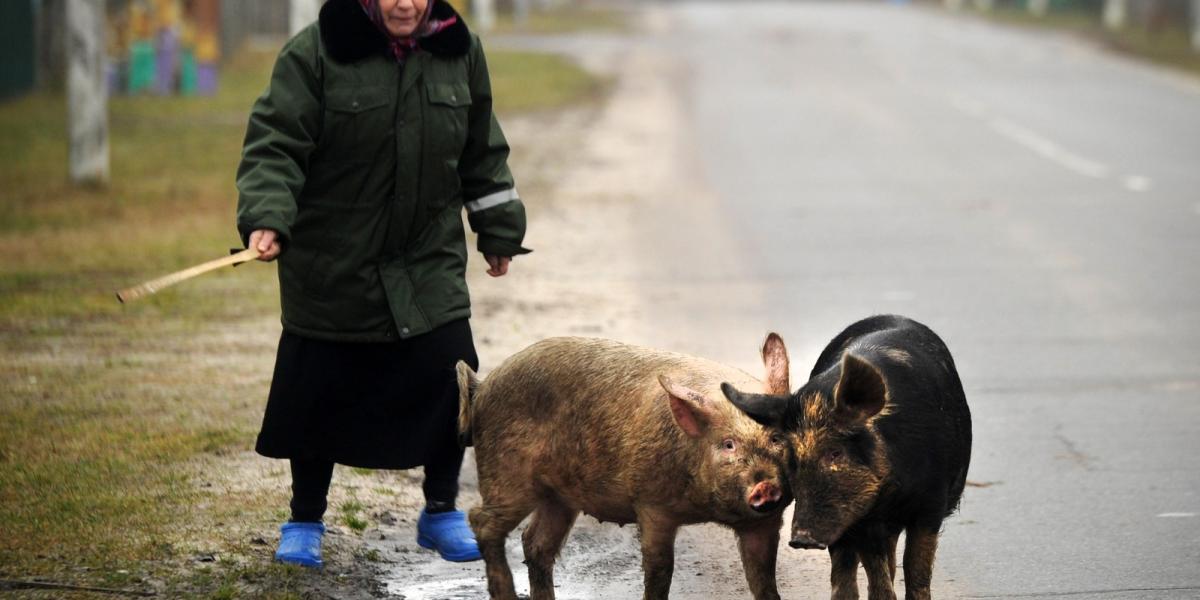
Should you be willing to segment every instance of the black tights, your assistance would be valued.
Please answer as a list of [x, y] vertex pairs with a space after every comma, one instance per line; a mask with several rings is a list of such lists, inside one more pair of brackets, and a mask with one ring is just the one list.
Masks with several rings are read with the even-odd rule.
[[300, 522], [320, 522], [327, 508], [327, 495], [331, 481], [334, 463], [315, 459], [291, 459], [292, 487], [293, 494], [290, 505], [291, 511], [291, 521]]
[[[318, 459], [291, 459], [292, 484], [291, 521], [300, 522], [320, 522], [327, 508], [327, 497], [334, 464]], [[435, 505], [442, 510], [453, 510], [458, 490], [458, 479], [464, 452], [453, 442], [429, 457], [425, 469], [425, 479], [423, 483], [423, 490], [427, 506]]]

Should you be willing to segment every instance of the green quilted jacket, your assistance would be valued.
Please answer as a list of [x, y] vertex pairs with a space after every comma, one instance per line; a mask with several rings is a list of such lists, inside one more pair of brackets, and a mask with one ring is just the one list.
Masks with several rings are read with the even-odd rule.
[[[521, 246], [525, 230], [525, 213], [507, 164], [509, 148], [493, 113], [489, 76], [480, 41], [459, 22], [421, 41], [421, 50], [409, 56], [402, 67], [389, 52], [386, 40], [354, 0], [329, 0], [322, 9], [319, 21], [290, 39], [278, 56], [268, 88], [252, 108], [237, 176], [238, 199], [237, 224], [244, 243], [255, 229], [274, 229], [282, 239], [283, 251], [278, 260], [283, 328], [302, 336], [343, 341], [386, 341], [411, 337], [471, 314], [465, 275], [467, 253], [462, 215], [465, 206], [471, 228], [478, 234], [478, 250], [487, 255], [512, 256], [529, 252]], [[458, 17], [446, 2], [436, 2], [433, 19]]]

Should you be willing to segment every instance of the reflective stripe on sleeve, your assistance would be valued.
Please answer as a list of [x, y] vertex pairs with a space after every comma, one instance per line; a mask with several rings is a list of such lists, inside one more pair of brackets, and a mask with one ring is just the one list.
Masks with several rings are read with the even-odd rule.
[[471, 201], [465, 202], [464, 205], [468, 211], [472, 213], [482, 211], [519, 198], [515, 188], [508, 189], [493, 193]]

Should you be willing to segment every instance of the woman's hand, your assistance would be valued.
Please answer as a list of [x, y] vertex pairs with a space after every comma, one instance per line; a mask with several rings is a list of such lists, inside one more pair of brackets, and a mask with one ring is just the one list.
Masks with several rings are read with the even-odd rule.
[[270, 262], [280, 255], [281, 248], [277, 236], [277, 232], [269, 229], [260, 229], [252, 232], [249, 237], [248, 243], [248, 247], [257, 249], [260, 254], [257, 260]]
[[485, 255], [485, 258], [490, 268], [487, 272], [491, 277], [499, 277], [504, 276], [507, 272], [511, 257], [490, 255]]

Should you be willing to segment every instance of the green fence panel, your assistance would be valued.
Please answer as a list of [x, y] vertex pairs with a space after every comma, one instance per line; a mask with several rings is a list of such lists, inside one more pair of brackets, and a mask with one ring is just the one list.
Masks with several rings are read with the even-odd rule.
[[2, 0], [0, 4], [0, 69], [0, 98], [7, 98], [27, 92], [33, 88], [36, 80], [34, 26], [34, 12], [32, 2], [28, 0]]

